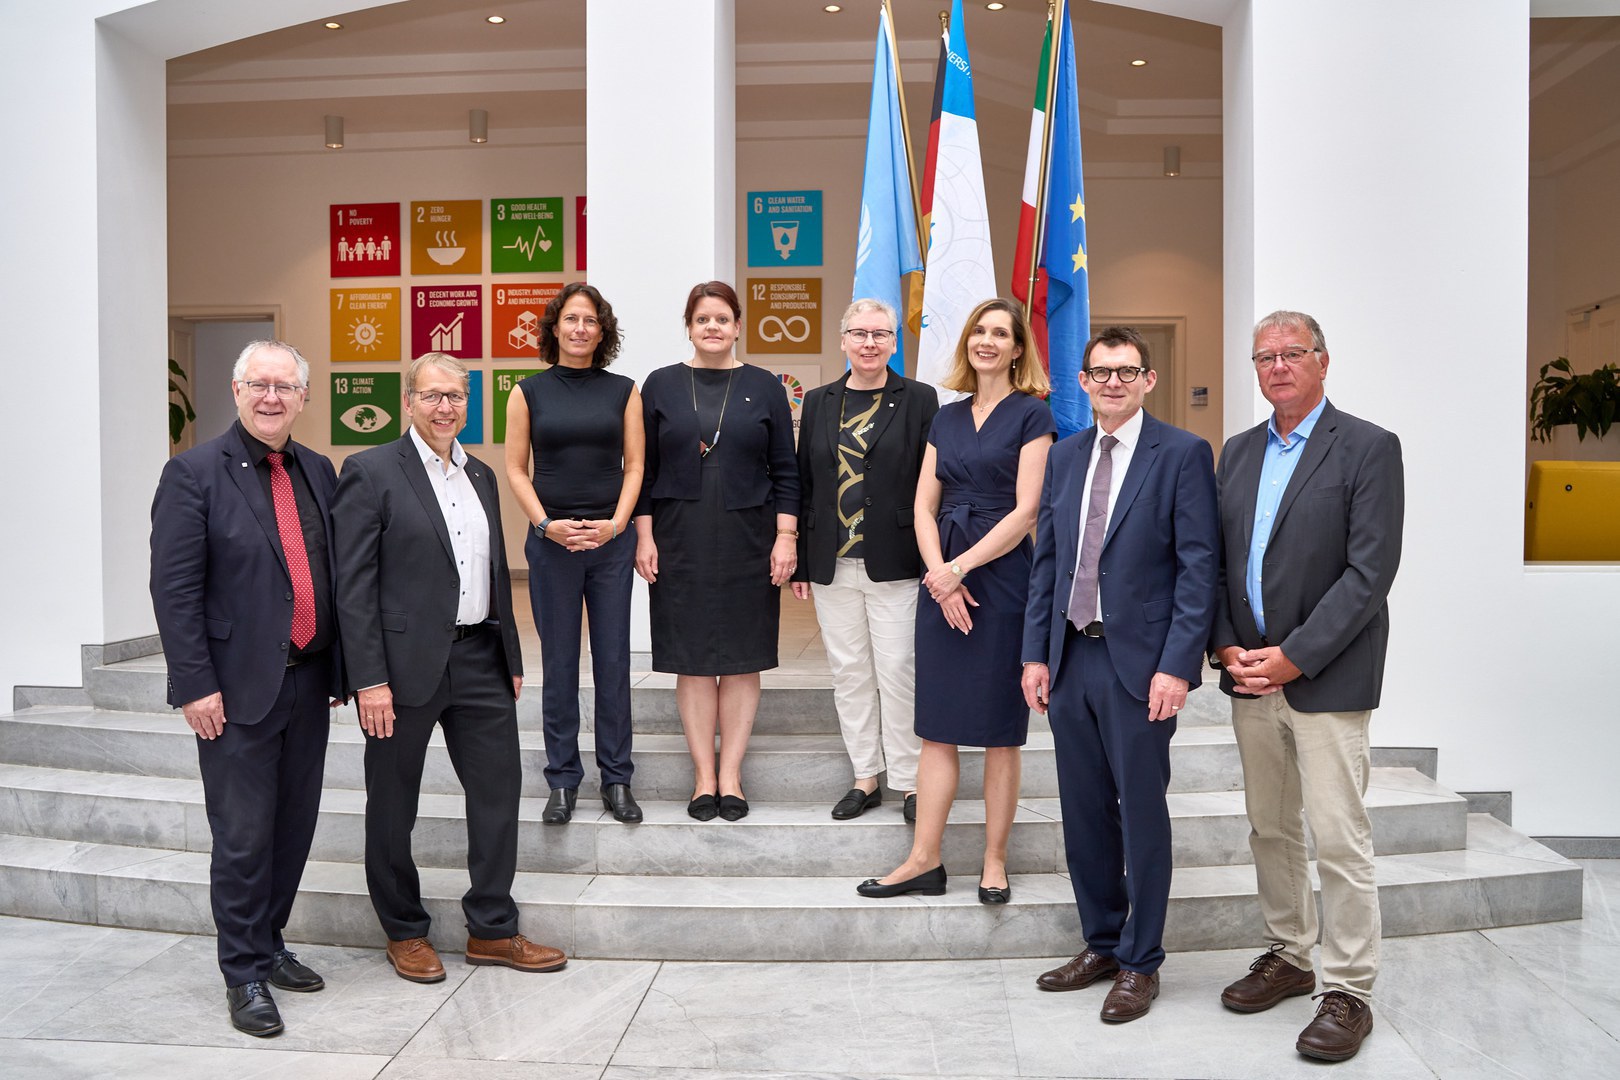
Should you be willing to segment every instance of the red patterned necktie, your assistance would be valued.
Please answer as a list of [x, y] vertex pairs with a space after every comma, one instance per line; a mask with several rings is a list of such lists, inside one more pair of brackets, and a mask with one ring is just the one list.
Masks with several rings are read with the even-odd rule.
[[291, 628], [291, 641], [302, 649], [315, 636], [316, 620], [313, 585], [305, 542], [290, 477], [284, 466], [284, 453], [271, 452], [266, 455], [271, 471], [271, 488], [279, 532], [293, 588], [294, 606]]

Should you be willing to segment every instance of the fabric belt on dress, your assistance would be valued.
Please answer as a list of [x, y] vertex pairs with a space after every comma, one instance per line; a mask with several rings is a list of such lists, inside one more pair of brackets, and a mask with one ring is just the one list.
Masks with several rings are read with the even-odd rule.
[[978, 514], [999, 519], [1015, 509], [1015, 504], [1005, 503], [1005, 493], [984, 492], [958, 488], [951, 491], [951, 500], [942, 504], [939, 513], [940, 520], [948, 523], [956, 530], [965, 531], [972, 517]]

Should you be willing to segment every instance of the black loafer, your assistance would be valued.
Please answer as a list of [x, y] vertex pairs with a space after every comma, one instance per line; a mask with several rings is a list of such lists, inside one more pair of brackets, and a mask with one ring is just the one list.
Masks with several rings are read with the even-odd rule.
[[884, 885], [876, 879], [868, 879], [857, 886], [857, 892], [862, 896], [874, 898], [885, 898], [909, 894], [928, 895], [941, 895], [945, 893], [947, 876], [942, 865], [905, 881]]
[[541, 817], [542, 822], [547, 825], [557, 825], [570, 823], [577, 799], [577, 789], [552, 789]]
[[323, 978], [307, 966], [298, 961], [295, 953], [282, 948], [274, 954], [269, 980], [276, 988], [294, 992], [314, 992], [323, 989], [325, 984]]
[[718, 812], [718, 803], [714, 794], [702, 794], [690, 801], [687, 808], [688, 815], [699, 821], [708, 821], [714, 819]]
[[236, 1029], [256, 1037], [268, 1037], [278, 1035], [285, 1029], [277, 1007], [269, 990], [262, 981], [251, 981], [239, 986], [227, 987], [226, 992], [227, 1003], [231, 1022]]
[[882, 801], [881, 789], [877, 789], [869, 794], [856, 787], [849, 790], [832, 809], [831, 816], [838, 820], [847, 820], [859, 817], [867, 810], [881, 805]]
[[917, 812], [917, 797], [915, 793], [905, 795], [903, 802], [903, 812], [904, 820], [909, 824], [915, 824]]
[[718, 801], [718, 815], [728, 822], [734, 822], [748, 815], [750, 807], [746, 800], [738, 796], [722, 795]]
[[602, 789], [602, 800], [605, 808], [609, 810], [617, 821], [624, 823], [640, 823], [643, 819], [643, 813], [633, 796], [629, 784], [609, 784]]

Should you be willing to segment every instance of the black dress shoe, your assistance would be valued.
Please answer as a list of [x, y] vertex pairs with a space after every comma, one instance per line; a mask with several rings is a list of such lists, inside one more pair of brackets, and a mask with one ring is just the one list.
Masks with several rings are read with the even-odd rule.
[[708, 821], [714, 819], [718, 812], [718, 803], [714, 794], [701, 794], [689, 802], [687, 809], [689, 816], [700, 821]]
[[990, 905], [1004, 905], [1010, 902], [1011, 894], [1010, 879], [1009, 884], [1004, 888], [990, 887], [980, 884], [978, 888], [978, 899], [981, 904]]
[[904, 796], [903, 805], [903, 816], [905, 821], [909, 824], [915, 824], [917, 812], [917, 797], [915, 792]]
[[280, 1034], [285, 1029], [278, 1009], [268, 989], [262, 981], [251, 981], [239, 986], [227, 987], [226, 996], [230, 1018], [234, 1027], [247, 1034], [258, 1037], [268, 1037]]
[[577, 789], [552, 789], [541, 817], [542, 822], [547, 825], [557, 825], [570, 823], [577, 799]]
[[867, 810], [881, 805], [882, 801], [881, 789], [877, 789], [868, 794], [857, 787], [849, 790], [832, 809], [831, 816], [838, 820], [849, 820], [860, 816]]
[[746, 800], [738, 796], [722, 795], [718, 801], [718, 813], [720, 817], [729, 822], [734, 822], [748, 815], [750, 807]]
[[307, 966], [298, 961], [295, 953], [282, 948], [274, 953], [269, 980], [276, 988], [294, 992], [314, 992], [323, 989], [325, 984], [323, 978]]
[[868, 879], [857, 886], [857, 892], [862, 896], [874, 898], [885, 898], [915, 893], [919, 895], [941, 895], [945, 893], [947, 876], [942, 865], [907, 880], [886, 885], [881, 883], [876, 879]]
[[643, 813], [633, 796], [629, 784], [607, 784], [602, 790], [602, 800], [605, 808], [609, 810], [617, 821], [624, 823], [640, 823], [643, 819]]

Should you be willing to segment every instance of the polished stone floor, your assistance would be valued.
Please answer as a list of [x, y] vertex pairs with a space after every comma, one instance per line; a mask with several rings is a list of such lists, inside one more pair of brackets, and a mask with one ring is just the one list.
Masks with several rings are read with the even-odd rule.
[[1249, 952], [1174, 953], [1162, 969], [1164, 993], [1147, 1018], [1118, 1028], [1098, 1021], [1102, 987], [1066, 994], [1039, 993], [1032, 981], [1051, 961], [703, 964], [573, 960], [562, 973], [538, 975], [467, 966], [446, 956], [449, 979], [433, 987], [398, 980], [378, 950], [305, 945], [297, 952], [328, 980], [320, 994], [277, 994], [288, 1030], [262, 1042], [236, 1033], [226, 1019], [211, 939], [0, 917], [0, 1074], [9, 1080], [106, 1077], [484, 1080], [703, 1080], [852, 1077], [1284, 1077], [1332, 1074], [1336, 1077], [1575, 1078], [1620, 1076], [1620, 860], [1587, 860], [1584, 919], [1576, 922], [1386, 940], [1372, 1035], [1357, 1059], [1331, 1068], [1299, 1058], [1291, 1048], [1313, 1005], [1301, 997], [1254, 1017], [1228, 1013], [1216, 1001], [1220, 987], [1246, 970]]

